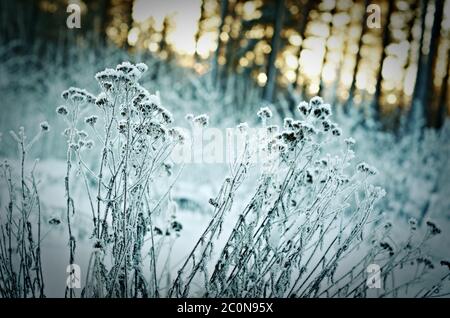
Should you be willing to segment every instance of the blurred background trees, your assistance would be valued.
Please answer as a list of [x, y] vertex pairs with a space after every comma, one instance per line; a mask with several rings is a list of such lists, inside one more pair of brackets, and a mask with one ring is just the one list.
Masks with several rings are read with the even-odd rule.
[[[166, 63], [172, 63], [209, 77], [216, 89], [225, 90], [229, 77], [237, 74], [245, 80], [239, 83], [259, 87], [262, 100], [274, 104], [281, 98], [290, 100], [290, 110], [299, 99], [305, 99], [317, 94], [347, 111], [351, 108], [357, 108], [364, 112], [373, 114], [387, 128], [398, 128], [400, 116], [412, 121], [414, 113], [422, 118], [428, 126], [439, 127], [448, 113], [449, 97], [450, 0], [254, 0], [250, 1], [236, 0], [94, 0], [90, 1], [44, 0], [0, 0], [0, 12], [1, 46], [17, 42], [23, 44], [15, 49], [15, 54], [33, 54], [44, 56], [56, 51], [64, 57], [70, 56], [72, 47], [95, 51], [106, 46], [119, 48], [156, 58], [155, 69]], [[79, 3], [82, 14], [82, 28], [69, 30], [66, 25], [68, 3]], [[366, 22], [368, 15], [366, 8], [371, 4], [378, 5], [381, 10], [381, 28], [369, 27]], [[48, 50], [56, 46], [59, 50]], [[154, 76], [162, 73], [155, 71]]]

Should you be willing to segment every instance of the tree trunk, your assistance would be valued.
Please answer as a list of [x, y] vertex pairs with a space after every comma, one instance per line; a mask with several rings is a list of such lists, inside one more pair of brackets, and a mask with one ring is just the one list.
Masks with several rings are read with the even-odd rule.
[[228, 0], [223, 0], [221, 1], [221, 5], [220, 20], [221, 18], [217, 39], [217, 48], [214, 54], [213, 62], [211, 72], [211, 76], [213, 84], [216, 85], [218, 77], [218, 71], [219, 65], [218, 60], [220, 55], [221, 43], [220, 36], [223, 31], [224, 26], [225, 24], [225, 20], [228, 13]]
[[195, 47], [194, 58], [195, 62], [199, 62], [200, 61], [200, 57], [198, 53], [198, 46], [199, 40], [202, 34], [202, 28], [203, 22], [205, 18], [205, 0], [201, 0], [200, 8], [200, 12], [201, 11], [199, 20], [197, 24], [198, 25], [198, 29], [195, 35]]
[[438, 47], [440, 39], [441, 27], [443, 16], [444, 0], [435, 0], [435, 9], [430, 46], [426, 67], [425, 71], [424, 69], [425, 83], [421, 96], [419, 96], [424, 111], [424, 115], [428, 126], [432, 125], [431, 124], [432, 114], [431, 104], [432, 106], [432, 94], [434, 90], [433, 80], [434, 70], [436, 65], [437, 59]]
[[448, 56], [447, 59], [447, 66], [445, 71], [445, 75], [443, 80], [440, 94], [438, 108], [439, 106], [437, 121], [437, 128], [441, 128], [445, 122], [447, 116], [448, 106], [450, 105], [447, 105], [448, 101], [447, 97], [448, 95], [449, 80], [450, 68], [450, 59]]
[[348, 98], [344, 105], [344, 112], [348, 112], [349, 108], [352, 104], [356, 88], [357, 75], [360, 70], [360, 62], [362, 58], [362, 54], [363, 38], [367, 30], [367, 16], [368, 18], [367, 8], [371, 1], [369, 0], [364, 0], [364, 11], [362, 28], [360, 37], [358, 43], [358, 50], [356, 56], [355, 65], [351, 84], [349, 92]]
[[408, 116], [408, 122], [407, 127], [411, 130], [414, 125], [416, 120], [422, 117], [422, 114], [415, 114], [421, 111], [420, 109], [417, 109], [418, 95], [420, 97], [424, 81], [422, 77], [423, 71], [425, 67], [423, 60], [423, 52], [424, 39], [426, 28], [426, 16], [428, 5], [428, 0], [421, 0], [421, 32], [419, 48], [419, 54], [417, 64], [416, 82], [415, 83], [410, 109]]
[[388, 0], [388, 9], [387, 14], [386, 23], [383, 29], [382, 48], [382, 55], [380, 61], [380, 65], [378, 73], [377, 78], [375, 93], [373, 100], [375, 115], [378, 118], [380, 118], [381, 107], [381, 103], [380, 98], [381, 98], [382, 82], [383, 78], [382, 73], [384, 61], [387, 55], [386, 52], [386, 48], [390, 42], [390, 32], [389, 27], [392, 14], [394, 7], [394, 0]]
[[276, 0], [276, 8], [274, 26], [274, 32], [271, 43], [271, 50], [267, 67], [267, 82], [264, 91], [263, 98], [269, 102], [273, 102], [274, 93], [276, 85], [276, 80], [277, 70], [275, 64], [276, 58], [278, 54], [281, 42], [281, 32], [283, 27], [285, 11], [285, 0]]
[[[306, 30], [308, 23], [309, 14], [314, 7], [314, 4], [318, 3], [315, 0], [308, 0], [304, 8], [302, 8], [302, 18], [301, 23], [299, 28], [299, 32], [302, 40], [302, 42], [298, 48], [297, 61], [299, 61], [301, 56], [302, 48], [303, 41], [305, 40]], [[293, 85], [294, 90], [298, 87], [298, 83], [300, 76], [300, 65], [298, 65], [296, 73], [296, 79]]]
[[102, 0], [100, 4], [99, 25], [98, 36], [100, 40], [100, 44], [103, 44], [103, 47], [107, 45], [108, 38], [106, 34], [106, 32], [109, 22], [109, 17], [108, 12], [110, 4], [110, 0]]
[[332, 18], [328, 25], [329, 29], [329, 33], [327, 37], [325, 38], [324, 49], [324, 54], [321, 63], [319, 77], [319, 89], [317, 95], [322, 96], [325, 84], [323, 80], [322, 74], [325, 66], [327, 62], [327, 58], [328, 52], [327, 47], [328, 41], [332, 35], [333, 31], [333, 18], [337, 12], [337, 3], [333, 8], [330, 13]]
[[[403, 77], [403, 83], [407, 75], [407, 71], [413, 62], [411, 58], [412, 46], [412, 44], [414, 40], [413, 31], [415, 23], [417, 17], [418, 3], [414, 2], [411, 6], [411, 11], [414, 12], [414, 13], [410, 20], [408, 24], [408, 28], [407, 32], [408, 32], [407, 42], [409, 43], [408, 52], [408, 57], [407, 62], [404, 68], [405, 69], [405, 73]], [[402, 97], [402, 101], [401, 105], [404, 106], [406, 105], [405, 97], [405, 93], [403, 91]]]

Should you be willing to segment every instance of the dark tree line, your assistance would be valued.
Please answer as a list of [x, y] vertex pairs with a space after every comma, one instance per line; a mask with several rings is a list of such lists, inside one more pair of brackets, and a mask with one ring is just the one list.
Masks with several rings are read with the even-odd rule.
[[[441, 126], [448, 109], [449, 63], [447, 58], [445, 74], [439, 92], [433, 84], [438, 58], [438, 49], [443, 36], [449, 34], [443, 34], [442, 23], [444, 16], [445, 0], [421, 0], [419, 1], [408, 1], [409, 8], [407, 12], [408, 18], [405, 27], [407, 35], [406, 39], [411, 45], [414, 40], [413, 29], [416, 23], [420, 30], [419, 47], [418, 52], [414, 52], [410, 45], [408, 49], [408, 58], [405, 68], [405, 72], [413, 63], [411, 56], [417, 55], [417, 73], [413, 95], [409, 100], [408, 105], [400, 105], [405, 109], [410, 109], [409, 114], [417, 111], [421, 112], [424, 119], [428, 126]], [[291, 14], [288, 9], [289, 0], [270, 0], [264, 2], [263, 14], [258, 20], [243, 22], [243, 30], [248, 29], [257, 24], [272, 25], [274, 32], [270, 40], [271, 52], [267, 57], [265, 69], [267, 80], [262, 92], [263, 98], [270, 102], [274, 100], [278, 84], [275, 64], [276, 58], [286, 45], [286, 41], [283, 37], [283, 30], [294, 28], [305, 40], [310, 12], [314, 10], [319, 11], [319, 2], [314, 0], [298, 1], [300, 8], [300, 14], [296, 15]], [[380, 43], [382, 47], [378, 70], [376, 74], [376, 87], [370, 104], [376, 117], [381, 119], [383, 110], [383, 70], [387, 56], [387, 47], [393, 43], [392, 33], [393, 15], [400, 12], [399, 1], [391, 0], [380, 1], [384, 6], [382, 17], [382, 28]], [[356, 85], [357, 74], [361, 71], [362, 51], [364, 45], [364, 36], [371, 31], [367, 26], [367, 10], [361, 18], [362, 29], [358, 42], [358, 49], [355, 55], [355, 64], [347, 99], [343, 104], [347, 110], [353, 103], [353, 99], [357, 90]], [[225, 17], [231, 14], [229, 0], [221, 1], [222, 6], [220, 30], [222, 29]], [[426, 30], [425, 18], [430, 9], [430, 5], [434, 6], [433, 23], [431, 30]], [[298, 87], [298, 79], [302, 70], [301, 64], [297, 71], [297, 78], [292, 87], [304, 96], [304, 87]], [[213, 73], [217, 74], [219, 51], [217, 51], [212, 61]], [[428, 50], [424, 50], [426, 32], [431, 32]], [[368, 0], [354, 0], [367, 8], [372, 2]], [[327, 88], [322, 78], [319, 93]], [[256, 46], [255, 40], [245, 49], [250, 50]], [[297, 59], [299, 59], [303, 48], [299, 45]], [[406, 100], [404, 96], [398, 100], [406, 104]], [[336, 12], [335, 8], [330, 11], [333, 16]], [[421, 107], [420, 111], [414, 108]], [[219, 37], [219, 49], [221, 47]], [[428, 51], [425, 55], [424, 51]]]
[[[301, 80], [304, 64], [295, 69], [295, 79], [288, 89], [279, 81], [283, 74], [277, 66], [277, 60], [287, 47], [292, 47], [287, 38], [288, 31], [295, 31], [303, 41], [293, 49], [298, 62], [305, 48], [304, 43], [309, 34], [309, 26], [323, 13], [331, 15], [332, 19], [327, 22], [329, 31], [328, 37], [324, 38], [326, 44], [330, 38], [334, 27], [333, 17], [340, 13], [336, 4], [333, 8], [323, 9], [322, 2], [315, 0], [263, 0], [259, 17], [250, 20], [244, 19], [239, 9], [248, 1], [240, 0], [202, 0], [199, 28], [194, 38], [198, 42], [202, 35], [205, 16], [205, 1], [217, 1], [217, 17], [220, 21], [217, 27], [217, 49], [210, 58], [211, 79], [215, 85], [226, 82], [227, 77], [241, 68], [243, 77], [252, 80], [261, 72], [265, 74], [267, 79], [261, 90], [261, 96], [268, 102], [276, 101], [278, 94], [285, 94], [289, 91], [294, 91], [304, 98], [309, 97], [306, 89], [309, 83]], [[381, 0], [374, 2], [367, 0], [352, 0], [352, 4], [358, 4], [366, 8], [372, 3], [377, 3], [383, 6], [382, 17], [382, 28], [378, 35], [378, 45], [382, 47], [378, 63], [379, 67], [375, 74], [376, 84], [370, 103], [372, 111], [380, 120], [383, 116], [386, 93], [383, 87], [385, 80], [382, 72], [388, 57], [387, 48], [396, 42], [394, 34], [395, 15], [406, 15], [404, 30], [406, 34], [405, 40], [409, 43], [404, 71], [417, 64], [417, 72], [412, 97], [401, 93], [397, 103], [412, 123], [414, 116], [421, 116], [429, 126], [441, 126], [448, 110], [449, 62], [447, 47], [444, 75], [440, 87], [434, 85], [438, 65], [443, 66], [441, 45], [449, 39], [449, 30], [442, 29], [442, 22], [449, 13], [444, 12], [445, 0], [407, 0], [402, 2], [395, 0]], [[129, 49], [138, 49], [129, 46], [127, 39], [128, 32], [134, 25], [132, 17], [133, 0], [102, 0], [84, 1], [82, 20], [82, 28], [69, 32], [65, 24], [67, 0], [46, 1], [24, 0], [11, 1], [0, 0], [0, 44], [5, 45], [16, 40], [22, 43], [26, 51], [34, 50], [41, 55], [50, 44], [59, 46], [64, 54], [69, 54], [70, 46], [84, 41], [86, 47], [103, 47], [112, 41], [115, 45]], [[334, 91], [334, 102], [341, 102], [346, 110], [353, 106], [355, 95], [362, 94], [357, 87], [357, 75], [363, 71], [364, 50], [370, 46], [365, 39], [375, 33], [366, 24], [368, 13], [364, 10], [361, 16], [361, 31], [357, 40], [357, 50], [352, 52], [355, 62], [346, 100], [338, 100]], [[255, 52], [262, 41], [270, 45], [270, 52], [265, 52], [263, 64], [250, 64], [244, 67], [239, 66], [239, 60], [249, 52]], [[170, 29], [170, 20], [165, 19], [159, 50], [166, 51], [168, 57], [176, 56], [166, 42], [166, 36]], [[271, 27], [272, 34], [265, 33], [261, 38], [246, 38], [246, 34], [256, 28], [266, 30]], [[322, 94], [329, 90], [341, 89], [334, 83], [328, 88], [321, 75], [318, 93]], [[433, 25], [427, 28], [426, 17], [433, 10]], [[338, 80], [342, 75], [342, 65], [338, 65], [337, 71]], [[196, 53], [194, 57], [196, 62], [200, 63], [204, 62]], [[328, 57], [325, 53], [321, 66], [321, 72]], [[222, 40], [221, 33], [228, 33], [227, 41]], [[349, 43], [344, 43], [344, 54], [348, 51]], [[239, 32], [229, 32], [234, 27], [239, 28]], [[419, 27], [419, 36], [412, 31]], [[412, 48], [412, 43], [418, 43], [418, 48]], [[224, 64], [219, 63], [220, 58], [224, 60]], [[146, 30], [150, 35], [154, 31]], [[408, 5], [406, 10], [401, 6]]]

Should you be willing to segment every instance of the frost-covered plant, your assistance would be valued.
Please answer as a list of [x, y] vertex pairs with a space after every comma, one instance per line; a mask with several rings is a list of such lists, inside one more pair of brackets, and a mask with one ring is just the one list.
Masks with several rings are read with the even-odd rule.
[[[44, 281], [41, 254], [41, 204], [34, 173], [37, 161], [30, 172], [26, 171], [27, 154], [30, 149], [40, 138], [43, 134], [49, 131], [49, 126], [47, 122], [41, 122], [39, 133], [29, 142], [22, 126], [17, 133], [11, 130], [11, 135], [18, 147], [18, 168], [13, 167], [10, 162], [6, 160], [0, 164], [0, 189], [6, 191], [6, 205], [1, 207], [4, 212], [0, 213], [0, 297], [5, 298], [14, 298], [45, 297], [44, 290]], [[2, 203], [2, 197], [5, 193], [0, 192], [0, 202]]]
[[[189, 296], [194, 282], [203, 281], [204, 289], [193, 291], [208, 296], [235, 297], [239, 296], [256, 297], [315, 296], [323, 286], [323, 282], [334, 276], [340, 260], [348, 255], [357, 245], [376, 202], [385, 193], [382, 189], [372, 186], [368, 181], [375, 170], [362, 162], [353, 172], [350, 162], [354, 155], [352, 150], [353, 140], [346, 140], [343, 151], [337, 155], [324, 154], [321, 147], [341, 135], [340, 129], [329, 118], [332, 109], [317, 96], [308, 103], [302, 102], [298, 108], [303, 120], [286, 119], [280, 133], [274, 126], [265, 125], [272, 115], [269, 108], [261, 108], [258, 114], [268, 131], [264, 140], [259, 140], [267, 154], [255, 193], [239, 216], [217, 260], [213, 259], [213, 249], [216, 236], [220, 234], [224, 216], [232, 207], [235, 191], [247, 175], [251, 165], [250, 139], [246, 142], [244, 152], [236, 161], [230, 175], [223, 184], [218, 196], [209, 202], [215, 207], [214, 218], [181, 268], [168, 296]], [[212, 258], [215, 265], [212, 269], [207, 267]]]
[[[175, 235], [182, 228], [175, 218], [175, 211], [171, 211], [164, 229], [155, 226], [155, 218], [171, 204], [170, 195], [171, 185], [162, 196], [155, 198], [153, 186], [160, 176], [166, 176], [171, 167], [167, 159], [176, 144], [183, 142], [183, 135], [175, 128], [170, 127], [172, 116], [170, 112], [162, 106], [158, 95], [152, 95], [137, 82], [147, 68], [145, 64], [133, 64], [125, 62], [112, 69], [107, 69], [95, 75], [102, 92], [95, 97], [84, 90], [72, 88], [61, 94], [67, 103], [56, 110], [66, 120], [68, 127], [65, 132], [67, 140], [67, 169], [66, 182], [67, 216], [70, 250], [70, 263], [74, 262], [75, 240], [72, 234], [70, 220], [75, 210], [75, 204], [70, 194], [71, 176], [71, 167], [75, 164], [78, 174], [84, 181], [92, 214], [93, 230], [92, 234], [93, 252], [90, 259], [86, 283], [83, 293], [83, 297], [113, 297], [158, 296], [158, 281], [156, 277], [156, 264], [160, 247], [158, 241], [164, 240], [164, 235]], [[94, 141], [88, 139], [88, 130], [101, 149], [92, 156], [97, 157], [98, 166], [94, 168], [89, 166], [84, 159], [86, 150], [94, 147]], [[150, 254], [152, 278], [148, 281], [144, 278], [142, 258]], [[151, 250], [143, 255], [144, 241], [151, 240]], [[84, 116], [84, 123], [79, 122]]]
[[[302, 101], [297, 108], [303, 119], [285, 118], [283, 129], [266, 123], [273, 115], [266, 106], [257, 112], [268, 132], [262, 140], [246, 139], [243, 152], [236, 160], [217, 197], [208, 202], [215, 208], [213, 217], [190, 254], [179, 269], [178, 274], [168, 293], [170, 297], [204, 296], [211, 297], [354, 297], [368, 296], [367, 271], [369, 264], [378, 264], [382, 271], [381, 275], [385, 288], [379, 296], [394, 296], [398, 294], [412, 296], [428, 296], [444, 284], [449, 275], [448, 270], [437, 281], [428, 275], [436, 262], [426, 255], [430, 240], [440, 233], [440, 229], [430, 221], [424, 234], [417, 234], [417, 221], [410, 221], [411, 231], [409, 237], [398, 241], [389, 233], [393, 225], [380, 222], [381, 216], [375, 208], [377, 201], [385, 195], [384, 190], [371, 184], [370, 180], [377, 170], [365, 163], [352, 164], [354, 140], [350, 138], [344, 140], [339, 153], [332, 155], [323, 152], [327, 144], [338, 140], [341, 133], [339, 127], [329, 119], [332, 109], [317, 96], [308, 103]], [[222, 235], [224, 219], [232, 210], [237, 189], [245, 180], [252, 166], [250, 144], [256, 142], [262, 145], [266, 154], [261, 174], [253, 195], [243, 210], [239, 212], [235, 225], [225, 236], [225, 244], [221, 246], [218, 238]], [[424, 281], [437, 283], [432, 288], [420, 286]], [[245, 132], [248, 126], [240, 124], [239, 129]]]

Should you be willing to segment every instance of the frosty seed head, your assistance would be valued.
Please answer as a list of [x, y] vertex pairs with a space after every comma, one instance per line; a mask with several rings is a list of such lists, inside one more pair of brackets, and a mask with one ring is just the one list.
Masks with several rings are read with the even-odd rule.
[[171, 228], [176, 232], [180, 232], [182, 229], [183, 228], [181, 223], [177, 222], [178, 221], [173, 221], [171, 224]]
[[305, 179], [306, 183], [311, 184], [313, 183], [313, 177], [312, 173], [308, 170], [307, 172], [306, 170], [306, 174]]
[[154, 103], [148, 100], [143, 100], [137, 107], [137, 108], [144, 117], [144, 118], [148, 118], [151, 117], [151, 114], [158, 109], [158, 106]]
[[60, 219], [59, 219], [55, 217], [52, 218], [47, 222], [51, 225], [59, 225], [61, 223]]
[[139, 103], [147, 99], [149, 99], [150, 95], [146, 89], [141, 86], [138, 86], [137, 89], [138, 92], [134, 98], [132, 102], [134, 106], [134, 107], [138, 107]]
[[257, 113], [258, 117], [259, 117], [264, 120], [269, 119], [272, 117], [272, 111], [267, 107], [262, 107]]
[[337, 127], [336, 127], [332, 129], [332, 135], [337, 137], [341, 135], [342, 133], [341, 129]]
[[127, 129], [127, 124], [126, 120], [123, 120], [119, 121], [118, 125], [118, 129], [119, 133], [124, 134], [126, 133]]
[[66, 116], [68, 114], [68, 110], [67, 110], [66, 106], [62, 105], [58, 107], [57, 108], [56, 110], [57, 114], [64, 116]]
[[69, 98], [69, 92], [70, 91], [66, 90], [62, 92], [61, 96], [64, 100], [68, 100]]
[[84, 96], [80, 94], [76, 93], [71, 96], [71, 99], [75, 102], [81, 103], [85, 101], [85, 96]]
[[313, 110], [313, 114], [315, 118], [320, 118], [322, 115], [322, 109], [320, 108], [316, 108]]
[[92, 140], [88, 140], [87, 142], [86, 140], [85, 147], [88, 149], [92, 149], [94, 146], [94, 141]]
[[135, 68], [135, 66], [130, 63], [131, 62], [125, 61], [120, 64], [116, 66], [116, 70], [119, 71], [126, 73], [128, 73], [132, 72]]
[[369, 195], [370, 195], [375, 198], [378, 199], [382, 198], [386, 195], [386, 191], [382, 188], [378, 186], [369, 185], [368, 189]]
[[172, 139], [174, 141], [177, 143], [184, 144], [186, 138], [183, 132], [180, 128], [175, 127], [170, 129], [169, 129], [168, 133], [169, 135]]
[[40, 123], [40, 127], [42, 132], [48, 132], [50, 129], [49, 125], [47, 121], [43, 121], [45, 122]]
[[383, 227], [385, 231], [390, 231], [388, 230], [392, 229], [392, 223], [388, 221], [385, 223], [384, 223]]
[[441, 233], [441, 230], [434, 221], [429, 219], [426, 223], [426, 224], [431, 235], [436, 235]]
[[286, 145], [294, 144], [297, 139], [296, 134], [294, 132], [290, 131], [284, 131], [281, 135], [281, 137], [284, 143], [288, 144]]
[[209, 122], [209, 116], [207, 114], [203, 114], [194, 118], [193, 121], [194, 124], [200, 127], [204, 127], [208, 126]]
[[278, 132], [279, 128], [277, 125], [271, 125], [266, 127], [267, 131], [269, 134], [273, 134]]
[[145, 73], [148, 69], [148, 66], [146, 64], [142, 63], [138, 63], [137, 65], [136, 63], [136, 67], [141, 73]]
[[113, 87], [113, 83], [112, 83], [108, 81], [105, 81], [100, 84], [100, 85], [102, 88], [103, 89], [106, 91], [110, 91]]
[[240, 133], [246, 133], [248, 131], [249, 127], [247, 123], [245, 121], [244, 123], [240, 123], [237, 127]]
[[219, 203], [215, 200], [216, 199], [210, 198], [208, 202], [208, 203], [214, 207], [218, 207]]
[[408, 222], [411, 229], [411, 230], [415, 230], [417, 229], [417, 225], [418, 223], [416, 219], [414, 218], [410, 218]]
[[301, 121], [297, 120], [298, 121], [293, 121], [292, 124], [292, 128], [296, 131], [298, 131], [302, 129], [303, 125], [303, 123]]
[[66, 128], [63, 132], [62, 135], [66, 137], [69, 137], [71, 132], [71, 129], [70, 128]]
[[314, 126], [308, 123], [304, 123], [302, 126], [302, 130], [306, 136], [317, 134], [317, 131]]
[[[105, 83], [110, 83], [112, 89], [115, 85], [126, 84], [132, 84], [132, 81], [133, 82], [131, 78], [134, 74], [130, 73], [131, 77], [128, 74], [121, 70], [107, 68], [107, 69], [97, 73], [95, 77], [99, 83], [101, 87], [107, 90], [106, 86], [105, 88]], [[128, 67], [125, 65], [122, 66], [125, 70]]]
[[322, 125], [324, 132], [326, 132], [330, 130], [331, 126], [330, 122], [328, 120], [324, 120], [323, 122], [322, 120]]
[[125, 61], [127, 62], [123, 62], [116, 67], [116, 70], [123, 73], [126, 77], [125, 81], [126, 80], [130, 80], [134, 82], [138, 80], [139, 80], [143, 73], [143, 69], [144, 71], [147, 69], [145, 64], [142, 64], [138, 67], [129, 62]]
[[434, 265], [432, 259], [428, 256], [419, 256], [416, 260], [418, 264], [423, 264], [425, 268], [432, 269], [434, 268]]
[[343, 141], [347, 144], [346, 145], [350, 147], [355, 145], [356, 142], [355, 139], [354, 139], [350, 137], [348, 138], [347, 138]]
[[332, 114], [331, 107], [329, 104], [322, 104], [320, 107], [321, 112], [322, 114], [322, 118], [324, 119], [328, 117]]
[[77, 132], [78, 136], [82, 139], [84, 139], [88, 137], [88, 134], [83, 130]]
[[133, 73], [126, 73], [122, 71], [118, 71], [117, 80], [119, 84], [120, 85], [129, 86], [127, 87], [132, 86], [134, 80], [133, 75]]
[[323, 99], [320, 96], [316, 96], [311, 99], [309, 104], [312, 109], [315, 109], [320, 107], [323, 103]]
[[102, 108], [108, 105], [108, 100], [107, 95], [103, 92], [96, 97], [95, 104], [100, 108]]
[[282, 142], [278, 140], [274, 139], [275, 140], [271, 140], [268, 145], [269, 151], [273, 153], [279, 153], [277, 154], [284, 153], [287, 149], [287, 145]]
[[380, 242], [380, 247], [384, 250], [388, 252], [390, 256], [393, 256], [394, 254], [394, 250], [390, 243], [386, 242], [387, 241], [384, 241]]
[[70, 87], [70, 88], [64, 91], [61, 95], [64, 100], [70, 100], [77, 103], [82, 103], [86, 102], [91, 103], [94, 101], [94, 96], [88, 92], [86, 90], [74, 87]]
[[441, 260], [440, 263], [441, 266], [446, 266], [450, 271], [450, 261], [448, 260]]
[[128, 112], [128, 108], [126, 107], [122, 107], [120, 111], [120, 115], [123, 117], [126, 117]]
[[97, 116], [93, 115], [85, 118], [85, 123], [93, 127], [94, 127], [97, 122], [98, 118]]
[[366, 173], [370, 175], [374, 175], [378, 172], [377, 171], [374, 167], [372, 167], [363, 161], [362, 163], [358, 164], [357, 169], [359, 172]]
[[289, 117], [285, 118], [284, 117], [283, 127], [286, 129], [292, 129], [293, 119]]
[[311, 108], [309, 104], [305, 101], [303, 101], [299, 103], [297, 107], [298, 110], [302, 115], [307, 116], [310, 112]]
[[166, 108], [162, 107], [161, 107], [157, 110], [160, 112], [162, 119], [165, 124], [169, 124], [173, 122], [173, 116]]
[[96, 99], [96, 97], [92, 94], [87, 92], [86, 95], [86, 101], [91, 104], [95, 103]]
[[340, 186], [341, 185], [348, 184], [350, 181], [351, 180], [347, 177], [349, 176], [344, 175], [340, 175], [337, 180]]
[[190, 113], [188, 114], [186, 114], [185, 119], [188, 121], [192, 121], [194, 119], [194, 115]]
[[164, 126], [154, 121], [150, 121], [152, 122], [149, 122], [146, 128], [146, 134], [156, 139], [165, 136], [167, 132]]

